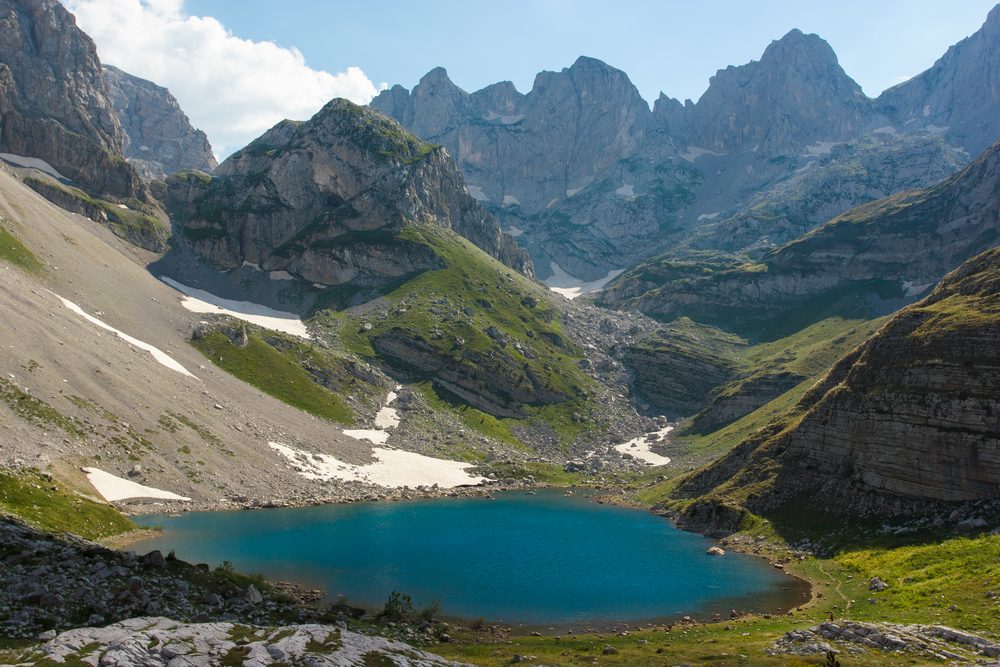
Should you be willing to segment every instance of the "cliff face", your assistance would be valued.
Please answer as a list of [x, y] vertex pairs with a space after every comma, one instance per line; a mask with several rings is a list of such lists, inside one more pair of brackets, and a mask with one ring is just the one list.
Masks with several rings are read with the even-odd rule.
[[186, 240], [198, 255], [217, 268], [228, 271], [248, 263], [267, 271], [284, 271], [307, 282], [326, 286], [348, 284], [373, 288], [442, 264], [439, 258], [426, 247], [396, 237], [408, 223], [433, 224], [452, 229], [507, 265], [530, 275], [531, 263], [509, 236], [502, 235], [496, 223], [466, 192], [458, 171], [444, 149], [416, 139], [391, 120], [374, 111], [335, 99], [306, 123], [284, 121], [226, 160], [212, 177], [184, 173], [168, 180], [168, 200]]
[[982, 152], [1000, 137], [1000, 7], [994, 7], [979, 31], [951, 47], [931, 68], [915, 77], [884, 92], [876, 101], [876, 107], [899, 127], [922, 128], [930, 132], [943, 135], [951, 142], [963, 148], [972, 156]]
[[138, 174], [122, 158], [124, 134], [109, 100], [94, 42], [76, 27], [74, 17], [56, 0], [1, 0], [0, 5], [0, 151], [43, 159], [88, 192], [119, 198], [143, 198], [144, 190]]
[[757, 150], [768, 156], [795, 154], [814, 142], [835, 142], [858, 137], [872, 119], [872, 105], [859, 86], [841, 68], [830, 45], [816, 35], [793, 30], [782, 38], [771, 43], [758, 61], [721, 70], [711, 79], [707, 90], [694, 106], [683, 107], [668, 98], [658, 99], [656, 112], [686, 143], [717, 152]]
[[218, 165], [205, 133], [192, 127], [188, 118], [168, 90], [149, 81], [133, 76], [114, 67], [104, 65], [103, 73], [112, 105], [119, 118], [124, 133], [123, 140], [124, 155], [146, 180], [164, 179], [167, 175], [185, 170], [213, 171]]
[[751, 437], [719, 461], [682, 482], [678, 495], [707, 497], [687, 518], [696, 522], [710, 519], [712, 501], [734, 501], [755, 512], [771, 511], [799, 497], [808, 496], [814, 505], [835, 512], [909, 513], [932, 503], [997, 498], [1000, 488], [1000, 366], [1000, 248], [976, 256], [946, 277], [926, 299], [901, 311], [861, 347], [841, 360], [786, 418]]

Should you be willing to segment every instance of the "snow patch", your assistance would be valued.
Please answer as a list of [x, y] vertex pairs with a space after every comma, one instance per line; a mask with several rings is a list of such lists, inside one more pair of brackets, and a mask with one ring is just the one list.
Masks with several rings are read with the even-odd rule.
[[473, 185], [467, 185], [466, 188], [470, 196], [478, 201], [483, 202], [487, 202], [491, 200], [483, 191], [482, 187]]
[[521, 236], [525, 232], [521, 229], [516, 226], [512, 225], [507, 229], [503, 231], [514, 238]]
[[104, 499], [110, 502], [136, 498], [149, 498], [184, 501], [190, 501], [191, 499], [171, 492], [143, 485], [111, 474], [97, 468], [86, 467], [81, 470], [86, 473], [88, 479], [92, 485]]
[[47, 162], [41, 159], [32, 157], [27, 157], [9, 153], [0, 153], [0, 159], [19, 167], [36, 169], [53, 177], [65, 181], [70, 181]]
[[563, 270], [554, 260], [550, 265], [553, 275], [543, 282], [549, 289], [571, 300], [585, 294], [599, 291], [610, 281], [623, 273], [624, 269], [609, 271], [604, 278], [588, 282], [581, 281]]
[[568, 198], [572, 197], [584, 189], [587, 186], [585, 185], [579, 187], [566, 190], [566, 197]]
[[517, 197], [513, 195], [506, 194], [503, 196], [502, 203], [504, 206], [513, 205], [520, 205], [520, 202]]
[[479, 485], [490, 480], [484, 477], [472, 475], [466, 471], [475, 464], [430, 457], [410, 452], [380, 447], [373, 448], [371, 454], [375, 461], [369, 464], [357, 465], [343, 462], [330, 455], [311, 453], [291, 448], [276, 442], [268, 442], [269, 446], [285, 458], [293, 469], [306, 479], [324, 480], [356, 481], [388, 488], [431, 486], [436, 485], [440, 488], [449, 488]]
[[167, 277], [160, 277], [162, 281], [185, 295], [181, 302], [182, 306], [192, 312], [203, 314], [224, 314], [272, 330], [286, 333], [305, 339], [311, 339], [306, 326], [296, 314], [272, 309], [265, 306], [244, 301], [229, 300], [199, 289], [187, 286]]
[[930, 105], [925, 105], [923, 108], [922, 113], [924, 117], [928, 117], [932, 114], [931, 113]]
[[891, 126], [885, 126], [874, 129], [870, 132], [873, 134], [880, 134], [897, 135], [899, 130]]
[[[376, 445], [386, 444], [390, 436], [388, 429], [397, 427], [400, 423], [400, 418], [396, 409], [389, 407], [398, 397], [396, 391], [390, 391], [387, 396], [385, 404], [378, 412], [375, 417], [375, 429], [350, 429], [342, 431], [344, 435], [359, 440], [366, 440]], [[402, 388], [397, 384], [396, 389]]]
[[640, 460], [652, 466], [662, 466], [671, 463], [671, 458], [651, 452], [651, 446], [662, 443], [673, 427], [667, 426], [657, 431], [646, 434], [615, 446], [614, 449], [619, 452], [630, 454], [636, 459]]
[[837, 146], [839, 142], [825, 141], [818, 141], [813, 144], [806, 146], [806, 152], [803, 156], [813, 156], [813, 157], [831, 154], [833, 146]]
[[935, 284], [931, 282], [923, 284], [917, 284], [912, 281], [905, 281], [901, 284], [906, 297], [916, 296], [924, 292]]
[[244, 260], [242, 263], [241, 267], [247, 267], [253, 269], [257, 271], [261, 271], [262, 270], [259, 264], [254, 263]]
[[700, 157], [706, 155], [721, 156], [726, 154], [712, 151], [711, 150], [696, 146], [688, 146], [686, 152], [680, 155], [681, 158], [693, 163]]
[[151, 345], [128, 335], [114, 328], [95, 317], [88, 314], [76, 304], [56, 294], [65, 307], [98, 327], [113, 333], [119, 338], [132, 346], [150, 353], [156, 362], [172, 370], [197, 380], [198, 378], [188, 371], [179, 363], [166, 353]]
[[275, 280], [286, 281], [295, 280], [295, 277], [288, 272], [283, 270], [278, 270], [276, 271], [270, 271], [268, 274], [268, 278], [271, 280]]
[[633, 184], [626, 183], [614, 191], [619, 196], [629, 198], [635, 197], [634, 188]]
[[509, 125], [517, 123], [525, 119], [525, 114], [499, 114], [490, 110], [484, 117], [485, 120], [490, 121], [498, 121], [504, 125]]
[[698, 221], [713, 220], [717, 218], [722, 212], [714, 212], [712, 213], [706, 213], [700, 214], [697, 218]]
[[935, 135], [942, 135], [946, 133], [950, 128], [950, 126], [937, 126], [932, 124], [928, 124], [924, 129], [928, 132]]

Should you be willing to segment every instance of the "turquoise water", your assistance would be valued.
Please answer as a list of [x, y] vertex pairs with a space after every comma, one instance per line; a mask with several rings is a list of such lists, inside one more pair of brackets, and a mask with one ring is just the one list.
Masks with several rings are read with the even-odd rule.
[[499, 494], [495, 500], [480, 498], [357, 504], [255, 511], [190, 513], [174, 517], [151, 515], [137, 518], [142, 525], [164, 527], [163, 535], [136, 545], [137, 552], [174, 549], [180, 559], [217, 565], [228, 559], [239, 570], [323, 588], [330, 599], [343, 594], [351, 604], [378, 609], [392, 590], [409, 593], [418, 605], [438, 601], [445, 615], [527, 625], [609, 624], [674, 618], [683, 614], [728, 613], [730, 608], [771, 611], [800, 604], [805, 587], [798, 581], [768, 566], [763, 560], [737, 554], [713, 557], [704, 554], [713, 541], [675, 528], [668, 521], [644, 511], [611, 506], [555, 492]]

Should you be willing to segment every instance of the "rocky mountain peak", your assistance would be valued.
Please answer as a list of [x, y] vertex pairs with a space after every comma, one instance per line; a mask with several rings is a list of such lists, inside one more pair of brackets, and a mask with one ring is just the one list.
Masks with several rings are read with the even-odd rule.
[[838, 68], [839, 64], [836, 54], [828, 42], [817, 35], [812, 33], [804, 33], [797, 28], [791, 30], [781, 38], [773, 41], [765, 50], [759, 62], [789, 69], [805, 64], [818, 65], [825, 68]]
[[878, 110], [899, 127], [912, 131], [922, 129], [933, 134], [942, 134], [950, 142], [963, 148], [972, 156], [979, 154], [1000, 137], [1000, 4], [992, 9], [980, 30], [951, 47], [931, 68], [913, 78], [882, 93], [876, 102]]
[[799, 153], [808, 144], [819, 141], [835, 141], [857, 135], [869, 121], [871, 103], [858, 85], [841, 68], [831, 47], [818, 36], [793, 30], [768, 46], [760, 60], [720, 70], [711, 78], [709, 87], [690, 113], [690, 142], [720, 152], [758, 149], [770, 155]]
[[197, 170], [209, 172], [218, 166], [205, 133], [194, 128], [174, 97], [167, 89], [147, 80], [137, 77], [105, 64], [103, 70], [111, 101], [124, 131], [124, 155], [146, 179], [163, 179], [169, 174], [184, 170]]
[[108, 96], [94, 42], [76, 26], [75, 18], [56, 0], [1, 0], [0, 5], [0, 151], [43, 159], [81, 187], [93, 193], [123, 198], [143, 196], [143, 186], [137, 173], [121, 159], [125, 136]]
[[441, 266], [440, 259], [426, 247], [397, 237], [408, 224], [430, 224], [452, 229], [494, 257], [530, 275], [530, 261], [509, 236], [502, 235], [496, 222], [467, 194], [456, 165], [441, 147], [422, 141], [379, 112], [336, 98], [306, 122], [283, 121], [221, 164], [214, 179], [178, 175], [168, 181], [169, 203], [191, 249], [214, 266], [226, 270], [238, 268], [247, 262], [266, 271], [284, 272], [314, 285], [377, 288], [405, 276]]

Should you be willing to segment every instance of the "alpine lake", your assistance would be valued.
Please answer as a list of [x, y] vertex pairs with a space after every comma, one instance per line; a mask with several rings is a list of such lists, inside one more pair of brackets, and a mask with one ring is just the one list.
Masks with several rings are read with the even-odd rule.
[[598, 503], [589, 497], [547, 489], [536, 493], [506, 492], [492, 498], [464, 498], [362, 503], [254, 511], [204, 512], [136, 517], [140, 525], [163, 528], [161, 533], [134, 546], [137, 551], [174, 551], [181, 560], [218, 565], [228, 560], [237, 570], [323, 589], [329, 602], [342, 597], [349, 604], [377, 611], [393, 590], [409, 594], [417, 607], [437, 602], [446, 617], [485, 620], [521, 627], [611, 627], [623, 623], [668, 622], [686, 615], [707, 619], [718, 613], [727, 619], [731, 609], [781, 613], [808, 600], [808, 584], [770, 566], [764, 559], [732, 552], [719, 557], [705, 554], [713, 540], [675, 528], [669, 521], [645, 511]]

